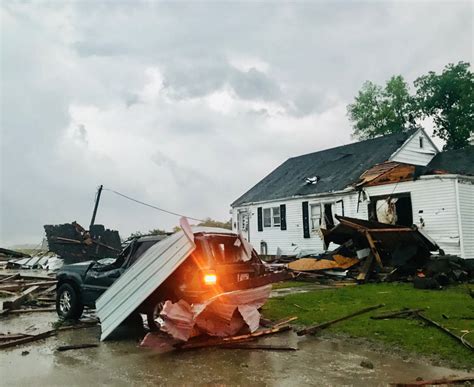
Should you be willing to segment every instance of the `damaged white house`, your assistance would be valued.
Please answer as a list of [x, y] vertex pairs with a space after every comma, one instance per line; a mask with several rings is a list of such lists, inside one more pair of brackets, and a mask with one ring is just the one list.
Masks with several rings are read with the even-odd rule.
[[325, 247], [321, 238], [321, 228], [330, 228], [337, 223], [336, 214], [351, 217], [409, 226], [415, 224], [433, 239], [448, 254], [458, 255], [464, 258], [474, 258], [474, 145], [469, 146], [461, 150], [440, 152], [423, 129], [413, 129], [402, 133], [384, 136], [291, 158], [286, 161], [231, 204], [233, 230], [243, 234], [262, 255], [293, 255], [305, 250], [324, 251]]

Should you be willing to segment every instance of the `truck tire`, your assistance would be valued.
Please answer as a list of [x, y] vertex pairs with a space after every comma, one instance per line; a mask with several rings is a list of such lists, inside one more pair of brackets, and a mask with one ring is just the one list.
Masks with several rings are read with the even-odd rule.
[[158, 318], [164, 304], [164, 302], [160, 301], [154, 305], [147, 313], [147, 321], [150, 331], [158, 331], [160, 328], [159, 324], [156, 322], [156, 318]]
[[57, 291], [56, 300], [56, 309], [58, 316], [64, 319], [69, 319], [76, 320], [80, 318], [83, 312], [84, 306], [81, 302], [79, 295], [77, 291], [70, 283], [65, 283], [60, 285]]

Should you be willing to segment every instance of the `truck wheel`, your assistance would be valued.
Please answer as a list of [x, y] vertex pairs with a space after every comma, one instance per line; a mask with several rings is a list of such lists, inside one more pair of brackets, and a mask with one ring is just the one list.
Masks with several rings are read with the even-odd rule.
[[156, 322], [157, 317], [158, 318], [161, 311], [164, 305], [164, 302], [160, 301], [161, 302], [156, 303], [147, 314], [147, 321], [150, 331], [157, 331], [160, 329], [160, 325]]
[[80, 301], [78, 293], [73, 286], [67, 283], [63, 283], [57, 290], [56, 303], [56, 310], [58, 315], [62, 318], [67, 319], [71, 319], [76, 320], [80, 318], [83, 312], [84, 306]]

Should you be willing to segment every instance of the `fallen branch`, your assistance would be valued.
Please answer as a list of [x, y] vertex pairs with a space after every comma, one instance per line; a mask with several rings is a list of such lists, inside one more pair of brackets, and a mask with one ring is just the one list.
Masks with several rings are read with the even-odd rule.
[[77, 345], [69, 345], [61, 346], [57, 348], [57, 351], [64, 351], [78, 349], [90, 348], [94, 348], [100, 346], [97, 344], [79, 344]]
[[455, 334], [440, 324], [432, 320], [424, 315], [418, 312], [417, 316], [421, 318], [424, 321], [436, 327], [449, 335], [459, 341], [466, 347], [474, 351], [474, 346], [463, 338]]
[[297, 332], [297, 335], [300, 336], [314, 333], [320, 330], [328, 327], [338, 322], [343, 321], [374, 310], [380, 308], [384, 306], [384, 304], [379, 304], [379, 305], [368, 307], [343, 317], [333, 320], [315, 325], [301, 330]]

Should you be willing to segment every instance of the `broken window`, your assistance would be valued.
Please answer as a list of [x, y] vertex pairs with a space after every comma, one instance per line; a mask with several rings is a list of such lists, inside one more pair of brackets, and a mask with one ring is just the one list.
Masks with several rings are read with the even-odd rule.
[[311, 205], [311, 229], [313, 230], [317, 230], [320, 228], [321, 224], [321, 205], [319, 204], [314, 204], [316, 205]]
[[403, 193], [405, 194], [390, 195], [384, 196], [372, 197], [369, 206], [368, 204], [369, 220], [376, 221], [383, 223], [389, 224], [406, 226], [410, 227], [413, 223], [413, 218], [411, 198], [410, 193]]

